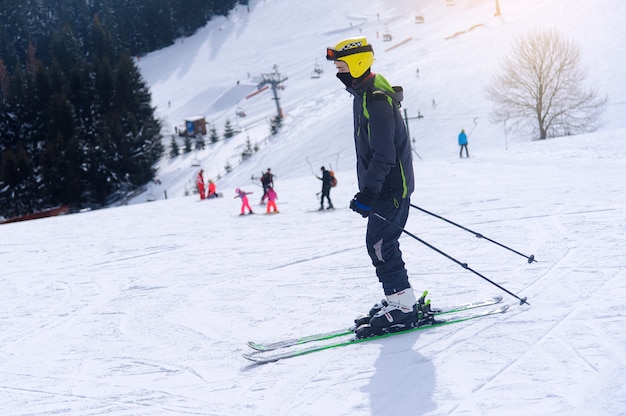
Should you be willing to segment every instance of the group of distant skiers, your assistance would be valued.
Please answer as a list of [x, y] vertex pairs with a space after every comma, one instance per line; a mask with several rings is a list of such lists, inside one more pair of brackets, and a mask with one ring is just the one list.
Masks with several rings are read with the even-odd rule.
[[[260, 180], [263, 189], [263, 193], [260, 204], [264, 205], [267, 199], [266, 214], [275, 213], [279, 213], [276, 203], [277, 198], [277, 194], [274, 188], [274, 177], [269, 167], [266, 172], [262, 173]], [[327, 209], [334, 209], [330, 196], [330, 191], [332, 187], [336, 186], [337, 181], [333, 171], [321, 166], [321, 176], [315, 175], [317, 179], [322, 180], [322, 187], [320, 199], [320, 204], [319, 211], [324, 210], [324, 201], [326, 198], [327, 204]], [[197, 175], [197, 182], [198, 192], [201, 199], [215, 198], [220, 195], [216, 191], [216, 185], [210, 178], [205, 186], [202, 168]], [[238, 187], [234, 198], [241, 198], [242, 202], [240, 215], [253, 214], [247, 195], [253, 194], [253, 192], [247, 192]], [[468, 145], [468, 136], [462, 128], [458, 136], [458, 142], [460, 149], [459, 157], [463, 159], [463, 152], [465, 149], [466, 158], [469, 158]]]
[[196, 183], [201, 200], [211, 198], [215, 198], [220, 195], [216, 192], [216, 186], [214, 182], [210, 179], [208, 181], [205, 189], [205, 184], [203, 174], [203, 168], [198, 173], [196, 180]]
[[[274, 176], [269, 167], [266, 172], [263, 173], [260, 179], [263, 190], [263, 194], [261, 198], [261, 205], [265, 204], [265, 200], [267, 199], [266, 214], [275, 214], [279, 213], [276, 203], [277, 198], [278, 199], [276, 191], [274, 189]], [[234, 198], [241, 198], [242, 202], [240, 215], [246, 215], [246, 209], [248, 214], [252, 214], [254, 213], [249, 203], [248, 195], [252, 194], [254, 192], [247, 192], [239, 188], [235, 189], [236, 194]]]
[[[277, 194], [274, 188], [274, 179], [275, 175], [271, 173], [271, 167], [261, 174], [260, 180], [263, 192], [260, 202], [261, 205], [265, 205], [267, 200], [266, 210], [265, 214], [274, 214], [279, 213], [276, 202], [278, 198]], [[334, 209], [330, 196], [330, 191], [332, 187], [336, 186], [337, 181], [333, 171], [325, 169], [323, 165], [321, 168], [321, 176], [315, 175], [317, 179], [322, 180], [322, 186], [319, 211], [324, 210], [324, 200], [327, 200], [327, 209]], [[205, 192], [205, 185], [202, 168], [198, 173], [196, 182], [200, 199], [214, 198], [222, 195], [217, 193], [215, 183], [209, 178]], [[247, 192], [240, 188], [236, 188], [234, 198], [241, 198], [241, 206], [240, 215], [255, 214], [249, 202], [248, 196], [254, 192]]]

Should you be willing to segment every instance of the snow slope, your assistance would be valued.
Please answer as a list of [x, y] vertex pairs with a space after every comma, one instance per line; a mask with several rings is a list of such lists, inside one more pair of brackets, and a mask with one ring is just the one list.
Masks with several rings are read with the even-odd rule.
[[[0, 226], [0, 410], [2, 415], [437, 415], [547, 415], [614, 416], [626, 414], [625, 268], [626, 234], [624, 119], [620, 115], [624, 100], [622, 28], [625, 6], [607, 1], [580, 1], [575, 9], [563, 1], [500, 1], [502, 18], [493, 18], [492, 1], [470, 0], [448, 7], [441, 1], [372, 1], [364, 8], [355, 2], [302, 2], [296, 11], [287, 0], [265, 0], [210, 24], [192, 38], [140, 60], [162, 117], [173, 126], [184, 117], [203, 114], [220, 121], [227, 101], [241, 92], [251, 66], [270, 73], [275, 62], [289, 77], [282, 97], [287, 123], [279, 135], [266, 141], [257, 154], [218, 182], [223, 199], [199, 201], [197, 196], [184, 197], [184, 190], [199, 168], [190, 162], [196, 157], [209, 175], [219, 170], [249, 135], [261, 141], [275, 107], [268, 94], [237, 104], [247, 112], [244, 134], [200, 152], [162, 162], [153, 202]], [[247, 340], [272, 340], [344, 327], [383, 295], [364, 248], [365, 221], [346, 207], [355, 190], [350, 124], [350, 98], [342, 91], [329, 66], [320, 79], [310, 79], [310, 72], [325, 48], [360, 27], [367, 36], [389, 29], [395, 39], [420, 38], [386, 53], [383, 41], [374, 41], [379, 71], [396, 84], [416, 86], [404, 105], [410, 113], [420, 108], [427, 118], [415, 123], [416, 149], [424, 160], [415, 159], [417, 183], [412, 202], [539, 260], [531, 265], [522, 257], [414, 209], [406, 229], [520, 296], [528, 296], [529, 308], [410, 237], [402, 237], [401, 245], [414, 288], [429, 291], [434, 305], [448, 305], [502, 293], [512, 309], [505, 315], [338, 349], [255, 367], [241, 357]], [[502, 127], [489, 125], [479, 85], [494, 67], [510, 36], [549, 22], [580, 40], [591, 78], [611, 97], [604, 131], [532, 143], [510, 136], [506, 151]], [[269, 166], [277, 173], [278, 215], [239, 216], [239, 201], [232, 198], [234, 186], [253, 191], [253, 207], [260, 213], [258, 189], [249, 179]], [[315, 213], [320, 182], [310, 173], [331, 163], [338, 168], [339, 186], [331, 192], [336, 211]], [[474, 117], [480, 117], [470, 141], [471, 159], [458, 159], [455, 139], [460, 127], [472, 128]], [[445, 42], [445, 37], [480, 23], [484, 25]], [[414, 24], [414, 7], [426, 17], [423, 27]]]
[[[494, 17], [495, 3], [491, 0], [455, 0], [455, 6], [447, 6], [444, 0], [397, 0], [358, 2], [351, 0], [337, 3], [328, 1], [294, 3], [284, 0], [251, 1], [250, 12], [242, 5], [228, 17], [210, 22], [193, 37], [179, 40], [175, 45], [142, 58], [138, 63], [151, 89], [159, 117], [164, 121], [166, 135], [187, 117], [202, 115], [222, 134], [226, 119], [242, 129], [242, 133], [228, 141], [208, 146], [202, 151], [163, 161], [158, 169], [162, 186], [135, 199], [138, 203], [149, 199], [179, 196], [192, 191], [198, 162], [205, 171], [205, 176], [220, 180], [218, 187], [232, 188], [248, 183], [251, 176], [258, 176], [269, 167], [282, 179], [317, 173], [322, 164], [351, 173], [355, 162], [351, 134], [351, 99], [334, 75], [334, 64], [325, 60], [325, 48], [348, 36], [366, 36], [374, 47], [376, 59], [374, 69], [405, 90], [403, 108], [410, 119], [410, 131], [416, 153], [423, 158], [454, 158], [457, 150], [456, 138], [461, 127], [470, 133], [470, 150], [475, 156], [488, 149], [505, 149], [528, 140], [511, 131], [505, 137], [504, 126], [489, 123], [490, 102], [483, 97], [483, 88], [497, 72], [514, 38], [534, 29], [554, 28], [581, 47], [582, 64], [588, 73], [588, 85], [609, 96], [605, 128], [626, 128], [626, 84], [621, 62], [623, 18], [626, 14], [626, 4], [606, 0], [577, 3], [575, 7], [565, 0], [541, 1], [500, 0], [501, 17]], [[285, 118], [285, 128], [276, 136], [269, 136], [269, 118], [276, 115], [276, 106], [270, 90], [245, 98], [256, 89], [262, 75], [274, 72], [274, 65], [287, 79], [280, 93], [280, 102]], [[237, 167], [246, 139], [262, 148], [252, 160]], [[319, 79], [310, 78], [316, 64], [324, 70]], [[237, 168], [224, 178], [226, 162]], [[386, 31], [394, 37], [389, 43], [382, 40]], [[417, 15], [424, 17], [425, 24], [414, 23]], [[248, 117], [237, 118], [237, 110], [244, 110]], [[170, 138], [168, 134], [164, 144], [169, 150]]]

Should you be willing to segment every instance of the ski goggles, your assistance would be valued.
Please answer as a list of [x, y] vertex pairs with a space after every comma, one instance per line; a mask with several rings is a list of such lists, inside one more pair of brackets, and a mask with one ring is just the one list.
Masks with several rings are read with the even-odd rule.
[[326, 59], [330, 61], [335, 61], [340, 58], [351, 55], [364, 52], [372, 52], [373, 54], [373, 49], [371, 45], [364, 45], [366, 46], [361, 46], [338, 51], [333, 49], [334, 48], [327, 47]]

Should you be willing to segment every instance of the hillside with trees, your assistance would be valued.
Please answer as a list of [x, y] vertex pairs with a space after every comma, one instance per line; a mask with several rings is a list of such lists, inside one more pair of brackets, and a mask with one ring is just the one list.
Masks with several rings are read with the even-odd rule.
[[50, 206], [69, 205], [76, 208], [101, 206], [134, 190], [154, 177], [154, 165], [163, 152], [160, 124], [151, 105], [150, 92], [132, 58], [173, 43], [177, 38], [191, 34], [215, 15], [227, 15], [237, 0], [127, 0], [13, 0], [0, 3], [0, 155], [0, 215], [8, 218], [37, 211]]

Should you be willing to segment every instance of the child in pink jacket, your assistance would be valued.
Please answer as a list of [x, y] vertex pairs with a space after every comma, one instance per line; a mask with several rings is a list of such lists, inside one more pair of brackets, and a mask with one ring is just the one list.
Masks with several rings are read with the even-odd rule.
[[[277, 195], [273, 188], [270, 186], [268, 186], [265, 197], [268, 199], [267, 206], [266, 214], [274, 213], [278, 213], [279, 212], [276, 205]], [[274, 210], [272, 211], [274, 212], [270, 212], [270, 209]]]
[[249, 212], [247, 213], [249, 214], [253, 214], [253, 212], [250, 206], [247, 195], [254, 193], [252, 192], [246, 192], [238, 188], [235, 191], [237, 195], [233, 198], [241, 198], [242, 202], [241, 211], [240, 215], [245, 215], [245, 209], [247, 208]]

